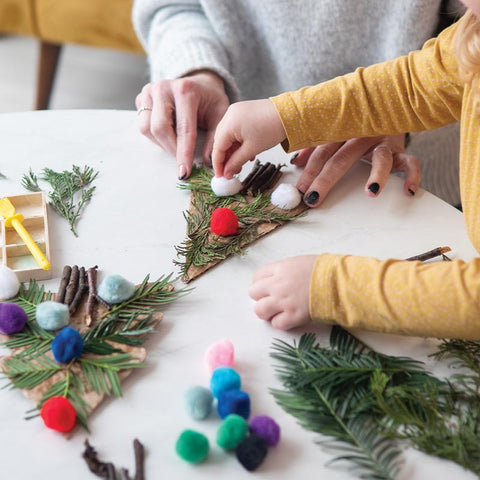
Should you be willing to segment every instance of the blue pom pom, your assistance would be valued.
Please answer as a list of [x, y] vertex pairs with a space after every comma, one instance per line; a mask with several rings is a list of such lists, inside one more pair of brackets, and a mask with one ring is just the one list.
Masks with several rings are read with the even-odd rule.
[[101, 283], [98, 288], [97, 294], [105, 301], [110, 304], [118, 304], [130, 298], [134, 293], [135, 289], [135, 285], [119, 275], [108, 275]]
[[250, 397], [246, 392], [239, 390], [228, 390], [221, 394], [218, 399], [217, 410], [220, 417], [224, 418], [231, 414], [237, 414], [247, 420], [250, 415]]
[[58, 333], [52, 342], [51, 347], [54, 358], [59, 363], [68, 363], [72, 360], [81, 356], [84, 344], [82, 336], [78, 331], [71, 327], [66, 327]]
[[219, 398], [220, 394], [226, 391], [231, 390], [239, 390], [241, 385], [241, 381], [240, 376], [235, 370], [229, 367], [222, 367], [224, 366], [216, 368], [213, 372], [210, 382], [210, 388], [215, 398]]
[[196, 420], [203, 420], [209, 415], [212, 409], [213, 400], [213, 396], [210, 390], [201, 386], [191, 386], [185, 393], [184, 397], [186, 410], [191, 417]]
[[37, 305], [36, 310], [36, 320], [40, 327], [46, 330], [56, 330], [65, 327], [69, 322], [69, 308], [67, 305], [53, 301], [46, 301]]

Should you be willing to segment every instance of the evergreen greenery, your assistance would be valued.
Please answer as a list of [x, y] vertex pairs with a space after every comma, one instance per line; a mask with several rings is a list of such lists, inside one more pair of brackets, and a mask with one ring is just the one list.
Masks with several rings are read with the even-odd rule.
[[38, 411], [45, 401], [52, 396], [61, 395], [69, 399], [76, 410], [79, 422], [87, 428], [88, 405], [82, 397], [87, 386], [99, 394], [122, 396], [119, 373], [124, 370], [144, 367], [141, 360], [120, 348], [117, 344], [135, 347], [143, 345], [149, 333], [154, 333], [156, 323], [155, 314], [160, 308], [188, 293], [188, 289], [174, 290], [172, 286], [172, 275], [160, 277], [156, 282], [148, 283], [148, 275], [136, 290], [131, 298], [107, 311], [99, 321], [83, 333], [84, 349], [82, 356], [68, 364], [59, 364], [53, 360], [50, 353], [52, 341], [55, 337], [54, 333], [42, 329], [35, 320], [35, 311], [38, 304], [53, 297], [32, 279], [27, 289], [22, 283], [18, 296], [9, 300], [22, 306], [29, 317], [25, 330], [11, 337], [2, 344], [15, 352], [3, 361], [3, 376], [7, 378], [9, 387], [31, 390], [48, 380], [53, 383], [43, 394], [42, 398], [36, 407]]
[[[178, 255], [185, 260], [173, 262], [180, 267], [181, 274], [185, 276], [191, 266], [201, 267], [215, 261], [221, 261], [232, 255], [240, 255], [244, 253], [244, 247], [257, 237], [257, 229], [261, 224], [270, 223], [280, 224], [298, 218], [305, 214], [293, 215], [288, 211], [283, 211], [273, 206], [267, 193], [257, 195], [254, 199], [247, 201], [245, 196], [240, 194], [224, 197], [218, 197], [212, 192], [210, 184], [213, 173], [211, 169], [194, 166], [191, 175], [187, 181], [179, 185], [180, 189], [188, 190], [192, 192], [191, 202], [194, 210], [184, 212], [184, 216], [187, 226], [187, 239], [180, 245], [175, 247]], [[212, 210], [222, 207], [227, 207], [233, 210], [239, 221], [239, 230], [236, 235], [219, 238], [210, 233], [210, 221]]]
[[[57, 172], [49, 168], [44, 168], [40, 179], [50, 183], [51, 190], [48, 194], [50, 204], [58, 214], [67, 220], [74, 235], [78, 236], [75, 225], [81, 214], [82, 209], [90, 200], [96, 187], [94, 186], [89, 187], [99, 173], [92, 168], [85, 165], [82, 169], [74, 164], [71, 171], [66, 170], [61, 172]], [[38, 181], [38, 176], [30, 169], [28, 173], [23, 175], [22, 184], [27, 190], [35, 192], [41, 191]]]
[[397, 477], [402, 463], [401, 448], [405, 443], [426, 453], [451, 460], [480, 476], [480, 400], [478, 395], [480, 362], [480, 344], [476, 342], [443, 341], [435, 355], [437, 359], [447, 359], [452, 367], [463, 370], [447, 380], [438, 379], [425, 370], [423, 363], [406, 357], [393, 357], [376, 352], [341, 327], [333, 327], [329, 347], [321, 347], [313, 334], [305, 334], [292, 346], [282, 341], [275, 341], [271, 356], [280, 363], [275, 367], [284, 388], [271, 390], [275, 399], [283, 409], [297, 418], [302, 426], [330, 438], [319, 442], [336, 455], [330, 463], [348, 461], [359, 478], [392, 479]]

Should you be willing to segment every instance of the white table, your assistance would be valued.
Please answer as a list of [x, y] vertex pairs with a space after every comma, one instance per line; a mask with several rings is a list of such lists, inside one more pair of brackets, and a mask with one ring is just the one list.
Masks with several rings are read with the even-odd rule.
[[[165, 309], [165, 317], [157, 334], [148, 341], [148, 368], [134, 373], [123, 384], [123, 397], [108, 400], [90, 417], [90, 443], [98, 450], [100, 458], [134, 471], [132, 441], [136, 436], [146, 445], [146, 479], [247, 478], [248, 474], [231, 454], [223, 453], [214, 441], [219, 419], [214, 415], [202, 423], [191, 420], [182, 408], [183, 392], [194, 384], [208, 385], [209, 377], [203, 365], [203, 355], [209, 344], [226, 337], [235, 345], [236, 367], [242, 377], [243, 387], [252, 397], [252, 414], [270, 414], [282, 427], [282, 439], [255, 474], [257, 478], [304, 479], [313, 475], [331, 480], [353, 478], [348, 472], [323, 466], [330, 457], [314, 441], [317, 436], [303, 429], [277, 405], [267, 389], [279, 386], [269, 355], [273, 338], [291, 342], [304, 331], [279, 332], [255, 316], [247, 290], [253, 273], [260, 264], [298, 254], [330, 252], [404, 258], [444, 244], [452, 247], [451, 257], [469, 259], [476, 255], [466, 235], [461, 212], [422, 190], [412, 199], [403, 195], [401, 181], [392, 176], [379, 199], [371, 199], [362, 192], [369, 168], [359, 163], [331, 193], [321, 208], [310, 211], [306, 217], [281, 228], [249, 248], [245, 257], [229, 259], [193, 282], [194, 292]], [[49, 210], [53, 278], [45, 285], [56, 292], [63, 265], [100, 265], [99, 277], [116, 272], [137, 283], [149, 272], [153, 278], [176, 270], [171, 260], [176, 257], [174, 247], [184, 240], [186, 226], [181, 212], [188, 207], [190, 193], [177, 189], [175, 161], [137, 133], [135, 111], [50, 111], [0, 115], [0, 171], [9, 178], [0, 182], [1, 196], [25, 193], [19, 182], [30, 166], [37, 173], [46, 166], [55, 170], [70, 169], [72, 164], [91, 166], [100, 171], [94, 196], [78, 224], [78, 239], [70, 233], [67, 223]], [[81, 458], [86, 432], [80, 428], [68, 442], [59, 434], [44, 427], [40, 419], [24, 421], [24, 413], [33, 406], [16, 390], [1, 390], [0, 395], [0, 478], [17, 480], [43, 478], [53, 480], [94, 478]], [[474, 477], [453, 464], [408, 451], [401, 479], [465, 479]], [[377, 350], [426, 360], [435, 347], [436, 341], [356, 332]], [[180, 431], [189, 427], [205, 433], [211, 441], [210, 460], [199, 466], [189, 465], [176, 456], [173, 448]], [[262, 160], [283, 161], [289, 160], [279, 148], [263, 154]], [[310, 327], [327, 343], [329, 327]], [[293, 169], [285, 180], [295, 182]]]

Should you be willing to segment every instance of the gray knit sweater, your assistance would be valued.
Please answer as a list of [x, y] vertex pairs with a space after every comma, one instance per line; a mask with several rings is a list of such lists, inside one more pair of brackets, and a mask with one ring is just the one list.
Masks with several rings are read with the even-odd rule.
[[[134, 0], [133, 20], [136, 31], [148, 54], [151, 79], [176, 78], [198, 69], [211, 69], [223, 78], [231, 100], [262, 98], [323, 81], [351, 71], [360, 66], [365, 66], [399, 56], [421, 47], [426, 40], [434, 35], [438, 26], [441, 10], [459, 8], [457, 2], [443, 2], [439, 0], [186, 0], [176, 1], [154, 0]], [[457, 128], [447, 127], [447, 132], [430, 132], [413, 138], [411, 148], [422, 160], [424, 177], [423, 186], [451, 203], [459, 203]], [[427, 172], [443, 171], [431, 181]], [[438, 146], [438, 139], [442, 139], [442, 146]]]

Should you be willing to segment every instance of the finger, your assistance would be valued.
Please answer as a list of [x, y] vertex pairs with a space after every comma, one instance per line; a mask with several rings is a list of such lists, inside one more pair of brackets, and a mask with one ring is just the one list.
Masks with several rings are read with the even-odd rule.
[[177, 150], [176, 154], [178, 166], [178, 173], [179, 179], [187, 178], [190, 174], [194, 159], [194, 155], [197, 132], [198, 99], [195, 94], [194, 85], [188, 78], [176, 85], [174, 93], [175, 100], [176, 120]]
[[[153, 101], [150, 93], [145, 91], [145, 88], [141, 93], [137, 95], [136, 99], [137, 115], [137, 123], [139, 131], [150, 140], [157, 145], [161, 146], [154, 136], [152, 135], [151, 128], [151, 119], [153, 108]], [[152, 107], [152, 110], [139, 110], [144, 107]]]
[[262, 319], [268, 321], [273, 317], [278, 314], [282, 311], [278, 301], [272, 297], [268, 296], [264, 297], [257, 301], [254, 307], [254, 310], [257, 316]]
[[174, 128], [175, 120], [175, 108], [171, 99], [171, 98], [160, 97], [154, 96], [150, 122], [150, 132], [156, 143], [169, 153], [171, 156], [175, 157], [176, 153], [176, 136]]
[[290, 159], [290, 163], [298, 167], [303, 167], [306, 165], [309, 158], [311, 154], [315, 149], [317, 147], [309, 147], [311, 148], [307, 148], [295, 153]]
[[421, 179], [421, 173], [420, 162], [418, 158], [412, 155], [407, 154], [403, 153], [398, 154], [394, 155], [395, 162], [397, 166], [394, 171], [405, 171], [405, 179], [403, 188], [406, 195], [410, 196], [414, 196], [419, 187]]
[[257, 301], [261, 299], [270, 295], [270, 283], [268, 280], [269, 275], [264, 277], [252, 283], [248, 291], [249, 295], [253, 300]]
[[295, 320], [286, 312], [282, 311], [275, 315], [270, 318], [271, 325], [275, 328], [281, 330], [288, 330], [297, 326]]
[[372, 155], [372, 165], [371, 172], [366, 184], [365, 189], [366, 192], [369, 196], [374, 197], [378, 196], [388, 180], [388, 177], [392, 169], [393, 161], [393, 157], [392, 152], [388, 146], [381, 144], [374, 148]]

